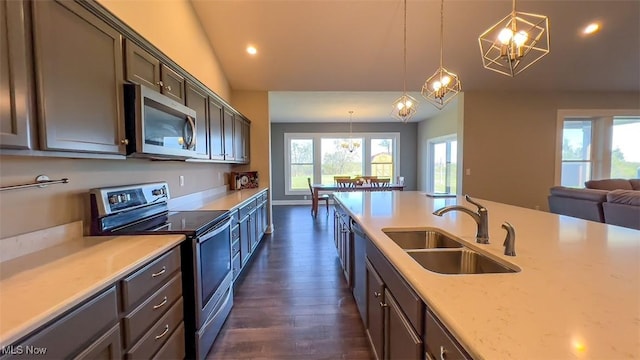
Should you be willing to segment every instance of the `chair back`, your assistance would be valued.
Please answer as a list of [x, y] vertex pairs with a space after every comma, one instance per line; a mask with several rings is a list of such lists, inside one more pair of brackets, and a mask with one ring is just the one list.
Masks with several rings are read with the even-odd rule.
[[338, 187], [355, 187], [357, 179], [343, 178], [337, 178], [335, 180]]
[[390, 181], [390, 179], [388, 178], [381, 178], [379, 179], [371, 179], [370, 182], [371, 186], [374, 187], [389, 187]]
[[309, 177], [307, 178], [308, 182], [309, 189], [311, 193], [311, 196], [313, 196], [313, 188], [311, 183], [311, 179]]
[[362, 177], [358, 177], [366, 184], [371, 184], [371, 181], [376, 179], [379, 177], [375, 176], [360, 176]]
[[334, 183], [337, 184], [338, 184], [338, 180], [345, 179], [351, 179], [351, 177], [349, 176], [344, 176], [340, 175], [338, 176], [334, 176]]

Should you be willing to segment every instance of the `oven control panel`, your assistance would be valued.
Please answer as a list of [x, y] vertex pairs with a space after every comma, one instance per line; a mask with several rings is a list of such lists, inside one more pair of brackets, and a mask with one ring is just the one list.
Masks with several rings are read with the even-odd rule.
[[134, 185], [94, 189], [90, 191], [92, 201], [98, 210], [99, 216], [103, 216], [152, 204], [167, 203], [169, 199], [168, 183], [153, 183]]

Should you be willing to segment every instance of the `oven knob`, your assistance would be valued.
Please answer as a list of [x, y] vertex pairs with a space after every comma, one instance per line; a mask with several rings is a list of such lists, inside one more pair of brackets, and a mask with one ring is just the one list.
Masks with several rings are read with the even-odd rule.
[[127, 200], [127, 194], [123, 194], [125, 193], [121, 194], [120, 193], [119, 198], [120, 202], [126, 202]]
[[115, 204], [121, 201], [119, 201], [119, 196], [117, 195], [111, 195], [113, 196], [109, 196], [108, 200], [110, 204]]
[[127, 193], [125, 195], [124, 193], [125, 199], [125, 201], [130, 201], [131, 199], [131, 194]]
[[157, 196], [164, 195], [166, 192], [164, 187], [161, 188], [152, 190], [152, 195]]

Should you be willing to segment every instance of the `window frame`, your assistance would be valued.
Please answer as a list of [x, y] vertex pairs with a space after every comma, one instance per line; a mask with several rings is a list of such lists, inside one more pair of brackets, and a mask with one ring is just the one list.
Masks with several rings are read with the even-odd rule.
[[554, 185], [560, 186], [562, 178], [562, 165], [563, 133], [565, 120], [590, 120], [592, 124], [591, 129], [591, 145], [589, 162], [591, 171], [590, 178], [593, 180], [607, 178], [610, 176], [611, 168], [611, 163], [613, 124], [614, 117], [636, 116], [640, 116], [640, 110], [636, 109], [563, 109], [557, 111], [555, 160]]
[[456, 156], [455, 160], [458, 165], [456, 173], [455, 172], [457, 186], [456, 187], [456, 192], [449, 192], [446, 194], [458, 194], [460, 191], [460, 168], [459, 143], [458, 134], [455, 133], [428, 139], [427, 144], [427, 172], [426, 176], [427, 184], [427, 193], [435, 193], [434, 173], [435, 167], [434, 157], [436, 144], [446, 143], [447, 153], [451, 158], [451, 150], [452, 146], [451, 142], [456, 141]]
[[401, 174], [400, 167], [400, 132], [356, 132], [350, 133], [346, 132], [318, 133], [289, 133], [285, 132], [284, 135], [285, 195], [309, 195], [309, 190], [295, 190], [291, 188], [291, 155], [290, 157], [291, 140], [311, 139], [313, 143], [313, 176], [312, 181], [317, 181], [314, 179], [321, 179], [322, 160], [321, 157], [321, 138], [348, 138], [351, 136], [355, 138], [362, 138], [362, 152], [364, 172], [362, 175], [371, 175], [371, 140], [374, 139], [388, 138], [393, 140], [392, 155], [394, 171], [392, 177], [392, 182], [395, 182], [395, 178]]

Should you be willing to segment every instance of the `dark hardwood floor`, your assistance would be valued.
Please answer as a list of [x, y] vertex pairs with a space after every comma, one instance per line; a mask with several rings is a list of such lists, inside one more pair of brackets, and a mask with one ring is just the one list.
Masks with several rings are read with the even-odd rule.
[[313, 219], [308, 206], [273, 206], [274, 234], [265, 236], [250, 264], [235, 284], [234, 306], [207, 359], [372, 359], [367, 338], [353, 298], [346, 284], [337, 255], [333, 240], [333, 211], [327, 216], [324, 208], [320, 209], [317, 218]]

